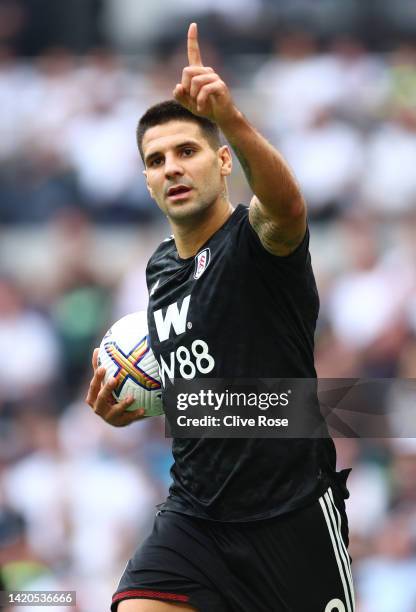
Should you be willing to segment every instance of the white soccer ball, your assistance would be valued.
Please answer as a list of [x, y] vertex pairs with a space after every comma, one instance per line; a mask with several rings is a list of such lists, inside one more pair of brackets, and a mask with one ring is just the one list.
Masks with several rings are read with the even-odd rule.
[[145, 416], [155, 416], [163, 414], [162, 393], [161, 381], [159, 375], [159, 367], [150, 346], [147, 323], [147, 315], [145, 311], [140, 311], [125, 316], [112, 325], [104, 337], [99, 348], [98, 364], [106, 368], [105, 383], [114, 376], [118, 382], [113, 394], [118, 402], [131, 394], [136, 400], [126, 409], [131, 411], [142, 407], [145, 411]]

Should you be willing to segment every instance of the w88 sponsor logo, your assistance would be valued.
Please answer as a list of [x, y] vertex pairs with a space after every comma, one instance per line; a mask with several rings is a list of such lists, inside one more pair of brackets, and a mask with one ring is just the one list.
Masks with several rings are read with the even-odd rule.
[[[163, 386], [165, 386], [166, 374], [171, 381], [176, 377], [180, 377], [189, 380], [194, 378], [199, 374], [207, 374], [211, 372], [215, 365], [215, 361], [212, 355], [210, 355], [208, 344], [204, 341], [200, 339], [196, 339], [191, 344], [190, 348], [184, 345], [178, 346], [175, 350], [170, 352], [167, 363], [161, 354], [160, 359], [160, 374]], [[172, 331], [175, 336], [183, 335], [191, 324], [187, 320], [191, 297], [189, 294], [182, 301], [180, 308], [177, 302], [170, 304], [165, 311], [159, 309], [154, 312], [154, 318], [156, 329], [161, 344], [170, 338]]]
[[175, 351], [170, 351], [168, 363], [160, 355], [160, 374], [163, 386], [165, 386], [166, 374], [171, 381], [178, 376], [187, 380], [193, 379], [199, 374], [207, 374], [211, 372], [215, 365], [215, 361], [212, 355], [210, 355], [208, 345], [204, 340], [196, 339], [191, 344], [190, 349], [183, 345], [178, 346]]

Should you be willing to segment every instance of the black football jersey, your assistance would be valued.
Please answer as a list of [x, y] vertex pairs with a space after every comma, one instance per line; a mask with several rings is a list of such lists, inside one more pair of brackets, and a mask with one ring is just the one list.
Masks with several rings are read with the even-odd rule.
[[[295, 251], [286, 257], [274, 256], [265, 250], [248, 220], [248, 207], [239, 205], [223, 226], [203, 245], [195, 257], [184, 259], [179, 257], [173, 238], [164, 240], [150, 259], [147, 268], [147, 282], [149, 290], [148, 322], [151, 346], [158, 362], [164, 387], [175, 379], [210, 378], [314, 378], [314, 333], [319, 307], [319, 300], [309, 254], [309, 231]], [[173, 443], [174, 463], [171, 470], [173, 482], [163, 508], [209, 519], [224, 521], [245, 521], [272, 517], [305, 505], [320, 496], [335, 468], [335, 449], [331, 439], [174, 438]]]

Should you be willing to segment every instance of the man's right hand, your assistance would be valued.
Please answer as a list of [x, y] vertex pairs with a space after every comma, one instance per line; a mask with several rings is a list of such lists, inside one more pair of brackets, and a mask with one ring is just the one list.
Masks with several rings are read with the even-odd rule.
[[132, 411], [125, 410], [133, 403], [134, 399], [131, 395], [117, 403], [112, 393], [117, 384], [116, 379], [112, 378], [107, 383], [103, 383], [106, 371], [104, 367], [98, 367], [98, 355], [99, 349], [95, 348], [93, 353], [92, 362], [94, 373], [86, 398], [86, 402], [94, 411], [98, 415], [108, 423], [116, 427], [121, 427], [129, 424], [144, 417], [145, 409], [139, 409]]

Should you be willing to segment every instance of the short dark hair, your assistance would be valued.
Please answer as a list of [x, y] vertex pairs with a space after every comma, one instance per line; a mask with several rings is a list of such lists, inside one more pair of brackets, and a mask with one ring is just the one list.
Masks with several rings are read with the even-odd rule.
[[167, 100], [152, 106], [146, 111], [139, 121], [136, 133], [137, 143], [141, 157], [144, 163], [142, 143], [145, 133], [149, 128], [175, 120], [182, 121], [191, 121], [198, 124], [210, 144], [215, 151], [221, 145], [219, 128], [215, 123], [208, 119], [194, 114], [174, 100]]

